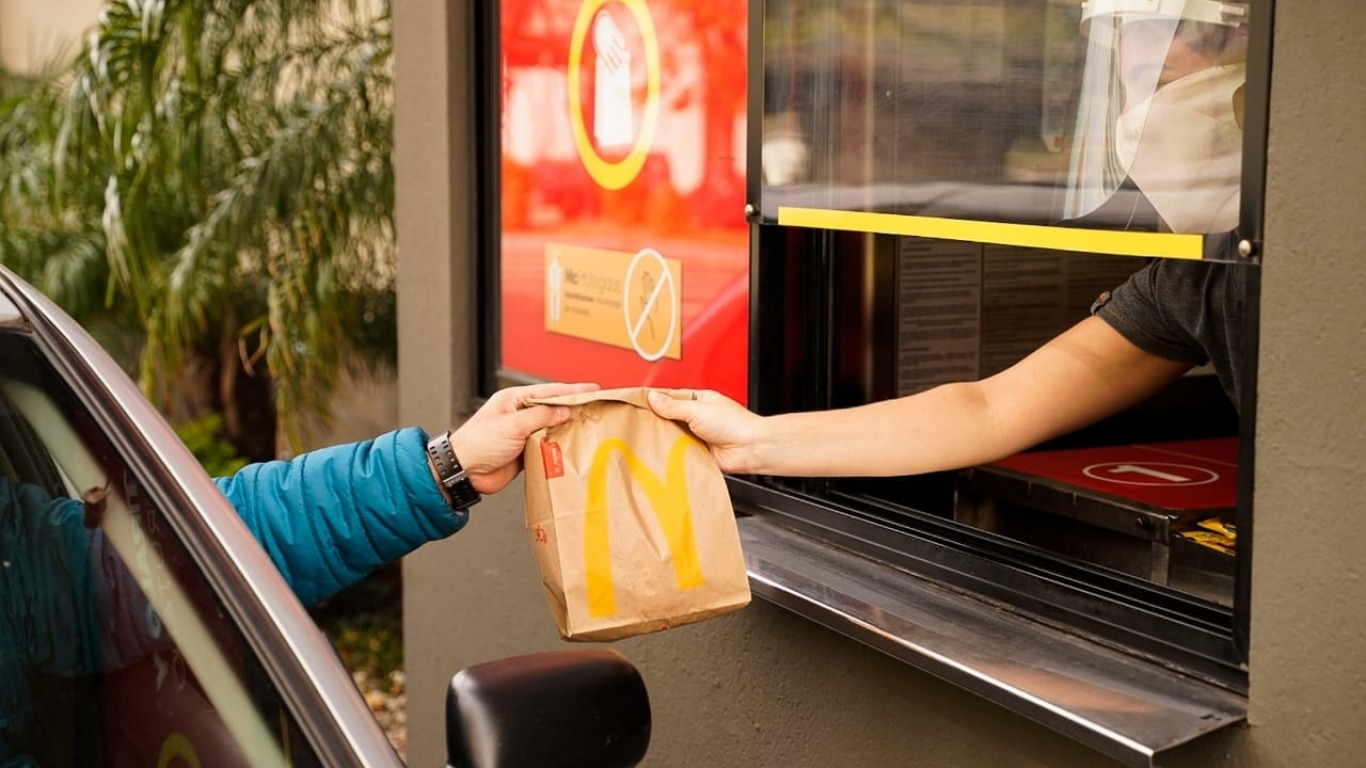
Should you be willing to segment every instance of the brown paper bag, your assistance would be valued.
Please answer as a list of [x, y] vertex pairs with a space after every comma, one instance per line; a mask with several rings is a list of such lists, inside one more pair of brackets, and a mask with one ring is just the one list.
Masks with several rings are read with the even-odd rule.
[[604, 641], [658, 631], [736, 610], [750, 602], [750, 591], [735, 519], [724, 479], [708, 448], [678, 423], [661, 418], [648, 407], [645, 388], [624, 388], [525, 401], [574, 407], [569, 422], [532, 434], [525, 453], [526, 523], [549, 605], [562, 636], [569, 640]]

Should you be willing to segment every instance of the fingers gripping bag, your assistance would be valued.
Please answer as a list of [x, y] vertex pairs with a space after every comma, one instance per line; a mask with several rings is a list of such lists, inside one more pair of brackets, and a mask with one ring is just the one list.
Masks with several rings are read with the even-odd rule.
[[[646, 403], [647, 388], [623, 388], [528, 400], [523, 403], [571, 406], [570, 420], [530, 435], [525, 453], [526, 525], [552, 615], [563, 639], [583, 641], [608, 641], [708, 619], [741, 608], [750, 601], [750, 589], [734, 515], [725, 481], [708, 447], [678, 423], [657, 416]], [[669, 396], [688, 397], [688, 393], [658, 390]]]

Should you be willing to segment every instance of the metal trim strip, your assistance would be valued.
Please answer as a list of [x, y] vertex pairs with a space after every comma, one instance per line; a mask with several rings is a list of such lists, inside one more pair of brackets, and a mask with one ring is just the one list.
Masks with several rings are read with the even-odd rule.
[[739, 518], [741, 538], [754, 594], [985, 698], [1136, 768], [1152, 768], [1158, 754], [1246, 718], [1247, 700], [1243, 696], [1033, 620], [787, 528], [763, 514]]

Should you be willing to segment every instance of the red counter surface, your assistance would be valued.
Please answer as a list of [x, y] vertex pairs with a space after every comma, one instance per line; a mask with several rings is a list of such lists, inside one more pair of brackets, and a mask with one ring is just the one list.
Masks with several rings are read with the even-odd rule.
[[1237, 437], [1194, 440], [1122, 445], [1021, 453], [988, 466], [1035, 476], [1041, 479], [1095, 491], [1129, 501], [1175, 512], [1201, 510], [1231, 509], [1236, 505], [1238, 454]]

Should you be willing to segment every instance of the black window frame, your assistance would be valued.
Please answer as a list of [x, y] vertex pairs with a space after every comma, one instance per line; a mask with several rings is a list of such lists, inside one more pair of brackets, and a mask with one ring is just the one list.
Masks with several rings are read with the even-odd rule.
[[[1256, 1], [1250, 8], [1240, 241], [1237, 245], [1247, 284], [1244, 336], [1247, 354], [1241, 389], [1236, 521], [1239, 541], [1235, 566], [1233, 606], [1226, 608], [1161, 587], [1147, 585], [1066, 560], [927, 514], [880, 515], [887, 505], [878, 499], [842, 490], [848, 483], [811, 479], [740, 477], [730, 479], [737, 506], [774, 514], [818, 537], [1013, 610], [1197, 676], [1237, 692], [1246, 694], [1250, 627], [1258, 348], [1260, 317], [1262, 227], [1274, 3]], [[827, 372], [834, 370], [832, 241], [844, 233], [821, 230], [800, 230], [760, 221], [757, 202], [761, 199], [762, 118], [764, 105], [763, 13], [750, 13], [748, 199], [756, 203], [751, 218], [751, 408], [762, 415], [839, 406], [831, 391], [832, 377], [815, 374], [795, 384], [776, 375], [797, 355], [823, 363]], [[793, 241], [810, 241], [804, 250], [820, 255], [795, 266], [787, 255]]]
[[[1233, 607], [1226, 608], [1162, 587], [1115, 576], [926, 514], [888, 516], [885, 502], [848, 492], [826, 480], [733, 476], [729, 480], [738, 511], [772, 515], [803, 532], [1020, 613], [1245, 695], [1247, 687], [1253, 536], [1257, 358], [1265, 159], [1274, 3], [1257, 1], [1251, 5], [1242, 195], [1241, 253], [1248, 286], [1245, 337], [1250, 347], [1241, 402], [1237, 521], [1239, 536]], [[785, 265], [781, 240], [792, 236], [819, 241], [837, 236], [831, 231], [807, 230], [795, 233], [777, 224], [761, 224], [756, 205], [751, 215], [750, 408], [764, 414], [830, 407], [829, 378], [774, 385], [771, 378], [790, 354], [828, 360], [831, 350], [827, 260]], [[471, 9], [472, 135], [467, 140], [476, 160], [474, 262], [477, 290], [477, 347], [474, 362], [480, 396], [525, 379], [497, 367], [501, 338], [499, 215], [500, 95], [498, 2]], [[760, 200], [760, 116], [763, 112], [762, 4], [753, 3], [750, 14], [747, 200]], [[796, 269], [812, 270], [796, 282], [810, 286], [810, 293], [793, 293]]]

